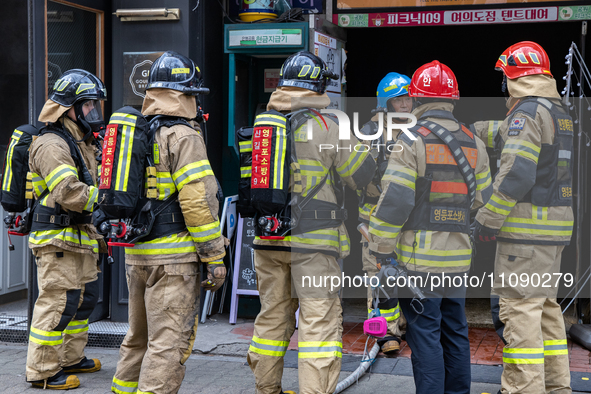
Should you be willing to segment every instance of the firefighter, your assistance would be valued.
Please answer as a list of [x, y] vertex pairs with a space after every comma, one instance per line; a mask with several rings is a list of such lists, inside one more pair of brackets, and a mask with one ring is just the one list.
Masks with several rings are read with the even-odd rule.
[[473, 133], [476, 136], [484, 142], [487, 148], [487, 152], [492, 163], [497, 166], [491, 169], [491, 173], [494, 175], [500, 166], [500, 153], [499, 147], [500, 141], [498, 137], [498, 130], [503, 120], [487, 120], [485, 121], [478, 121], [470, 125], [470, 129]]
[[224, 239], [221, 234], [218, 217], [217, 183], [208, 160], [203, 135], [197, 123], [190, 121], [197, 116], [197, 94], [203, 92], [201, 72], [191, 59], [172, 51], [167, 51], [151, 65], [142, 111], [156, 129], [154, 137], [154, 160], [157, 173], [158, 202], [173, 197], [174, 203], [161, 214], [157, 216], [149, 236], [136, 243], [134, 247], [125, 249], [127, 283], [129, 291], [129, 329], [120, 349], [120, 355], [111, 389], [116, 393], [142, 392], [157, 393], [177, 393], [185, 375], [185, 363], [192, 351], [198, 322], [199, 292], [199, 264], [205, 264], [208, 278], [201, 282], [202, 287], [215, 291], [223, 284], [226, 272], [222, 259], [225, 255]]
[[548, 276], [560, 272], [561, 254], [565, 246], [570, 242], [573, 224], [571, 167], [573, 124], [567, 110], [562, 104], [550, 68], [549, 58], [541, 46], [533, 42], [524, 41], [511, 46], [503, 52], [495, 65], [496, 69], [503, 72], [503, 91], [508, 97], [509, 114], [498, 130], [503, 143], [499, 170], [494, 183], [494, 192], [489, 202], [477, 213], [474, 236], [481, 241], [497, 240], [495, 264], [495, 280], [492, 293], [499, 297], [498, 316], [504, 325], [503, 337], [506, 344], [503, 353], [502, 393], [571, 393], [566, 332], [560, 308], [556, 301], [558, 287], [510, 287], [500, 279], [503, 275]]
[[[361, 133], [375, 134], [379, 127], [379, 116], [383, 117], [383, 127], [381, 138], [366, 143], [371, 144], [371, 154], [376, 160], [376, 174], [370, 184], [363, 190], [357, 192], [360, 198], [359, 213], [359, 222], [369, 224], [369, 216], [371, 211], [377, 203], [381, 192], [380, 182], [387, 165], [390, 153], [393, 147], [389, 150], [384, 142], [386, 138], [386, 112], [409, 113], [413, 110], [413, 100], [408, 94], [408, 88], [411, 81], [409, 77], [395, 72], [390, 72], [379, 83], [377, 89], [377, 112], [367, 124], [361, 129]], [[384, 317], [388, 323], [388, 332], [386, 337], [378, 340], [382, 353], [390, 356], [400, 350], [401, 337], [404, 333], [405, 320], [400, 311], [398, 300], [394, 295], [390, 299], [381, 301], [378, 305], [380, 316]], [[377, 275], [379, 271], [375, 257], [369, 253], [368, 242], [362, 238], [363, 246], [362, 252], [363, 264], [363, 269], [369, 277]], [[372, 289], [368, 287], [368, 315], [373, 317], [374, 301]], [[393, 123], [406, 123], [411, 119], [403, 118], [392, 118]], [[392, 142], [397, 140], [400, 129], [395, 129]]]
[[[399, 264], [406, 268], [409, 276], [442, 278], [443, 274], [449, 277], [461, 276], [470, 269], [472, 251], [469, 226], [470, 210], [482, 206], [492, 192], [488, 158], [485, 145], [453, 117], [454, 101], [459, 99], [457, 80], [449, 68], [436, 60], [422, 66], [414, 73], [410, 84], [409, 95], [421, 101], [412, 113], [418, 118], [418, 124], [411, 129], [412, 137], [402, 132], [397, 142], [403, 147], [401, 152], [391, 154], [386, 172], [382, 179], [382, 193], [376, 208], [370, 218], [370, 233], [373, 239], [368, 248], [380, 261], [397, 254]], [[419, 281], [418, 285], [427, 297], [422, 303], [412, 299], [407, 288], [400, 288], [400, 306], [408, 322], [406, 339], [412, 351], [413, 371], [417, 394], [470, 393], [470, 352], [467, 323], [464, 310], [466, 286], [436, 286], [432, 289]]]
[[88, 320], [98, 300], [98, 240], [102, 238], [91, 223], [93, 210], [98, 196], [97, 179], [97, 160], [98, 146], [92, 134], [104, 128], [100, 101], [106, 99], [106, 90], [102, 81], [90, 72], [74, 69], [65, 72], [56, 83], [39, 116], [39, 121], [48, 123], [30, 147], [29, 166], [37, 199], [33, 213], [32, 230], [29, 239], [29, 245], [36, 259], [39, 294], [34, 307], [30, 332], [25, 379], [35, 387], [58, 389], [78, 388], [80, 381], [73, 373], [96, 372], [102, 368], [99, 359], [87, 359], [83, 351], [88, 339]]
[[[300, 394], [333, 393], [336, 387], [341, 367], [342, 347], [342, 310], [337, 288], [327, 286], [311, 287], [302, 282], [304, 277], [342, 276], [337, 259], [349, 255], [349, 240], [343, 221], [347, 218], [334, 189], [340, 179], [353, 189], [364, 187], [372, 179], [375, 163], [364, 149], [356, 149], [360, 143], [349, 130], [350, 140], [339, 141], [339, 126], [331, 117], [320, 114], [321, 109], [329, 106], [330, 100], [325, 93], [328, 79], [332, 74], [321, 59], [304, 50], [291, 56], [283, 64], [277, 89], [272, 94], [267, 107], [285, 114], [308, 107], [311, 121], [293, 129], [297, 162], [301, 170], [302, 197], [311, 192], [320, 182], [324, 183], [301, 215], [300, 225], [310, 230], [296, 230], [282, 240], [255, 238], [255, 265], [261, 308], [255, 322], [254, 334], [247, 358], [256, 380], [256, 392], [260, 394], [280, 394], [284, 357], [296, 323], [295, 314], [299, 306], [298, 344], [299, 348], [298, 363]], [[312, 127], [311, 139], [308, 127], [309, 123]]]

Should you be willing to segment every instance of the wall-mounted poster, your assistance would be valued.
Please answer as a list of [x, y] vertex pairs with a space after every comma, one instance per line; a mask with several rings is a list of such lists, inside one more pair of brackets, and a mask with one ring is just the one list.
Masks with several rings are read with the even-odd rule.
[[341, 53], [340, 46], [335, 38], [329, 36], [321, 33], [315, 32], [314, 47], [314, 54], [323, 59], [327, 66], [327, 68], [339, 77], [335, 80], [329, 79], [327, 91], [333, 93], [341, 94], [341, 79], [342, 75], [341, 60]]

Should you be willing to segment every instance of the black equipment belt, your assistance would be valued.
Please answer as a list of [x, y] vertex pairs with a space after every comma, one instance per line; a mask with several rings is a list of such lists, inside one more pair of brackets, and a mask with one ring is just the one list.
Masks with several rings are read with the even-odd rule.
[[300, 219], [326, 219], [343, 220], [341, 221], [347, 220], [348, 214], [346, 209], [340, 209], [336, 210], [305, 210], [301, 212]]
[[178, 198], [178, 193], [174, 193], [165, 200], [159, 201], [153, 201], [153, 207], [152, 207], [155, 217], [150, 233], [144, 237], [142, 237], [140, 242], [145, 242], [186, 231], [187, 229]]
[[33, 213], [33, 222], [40, 223], [45, 223], [54, 224], [63, 227], [68, 227], [73, 225], [92, 224], [92, 215], [78, 217], [74, 218], [66, 214], [57, 215], [53, 215]]
[[64, 212], [57, 202], [55, 208], [47, 207], [37, 203], [41, 200], [38, 199], [35, 203], [31, 217], [31, 231], [43, 231], [61, 229], [76, 225], [92, 224], [92, 214], [83, 214], [75, 212]]

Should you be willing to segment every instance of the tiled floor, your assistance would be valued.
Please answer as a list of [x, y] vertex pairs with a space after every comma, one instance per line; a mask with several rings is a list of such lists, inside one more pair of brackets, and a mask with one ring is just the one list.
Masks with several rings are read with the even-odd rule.
[[[493, 329], [481, 328], [469, 328], [469, 334], [472, 364], [495, 365], [501, 365], [504, 345]], [[363, 333], [363, 323], [345, 322], [343, 325], [343, 353], [352, 354], [362, 354], [365, 347], [367, 338]], [[591, 372], [591, 352], [577, 344], [569, 340], [568, 342], [570, 363], [571, 371], [582, 372]], [[252, 337], [254, 327], [253, 323], [248, 323], [244, 325], [236, 328], [231, 332], [245, 337]], [[401, 345], [401, 349], [397, 357], [410, 357], [411, 351], [406, 342], [404, 340]], [[291, 340], [288, 350], [297, 349], [297, 329]], [[367, 347], [372, 348], [373, 342], [371, 339]]]

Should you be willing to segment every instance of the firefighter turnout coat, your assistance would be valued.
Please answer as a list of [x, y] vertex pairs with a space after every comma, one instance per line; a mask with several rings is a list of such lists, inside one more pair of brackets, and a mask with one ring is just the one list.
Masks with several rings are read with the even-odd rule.
[[[383, 254], [397, 253], [400, 262], [412, 271], [438, 273], [456, 273], [468, 271], [471, 263], [472, 249], [469, 232], [469, 210], [478, 208], [486, 203], [492, 192], [491, 178], [486, 145], [464, 126], [460, 127], [458, 122], [452, 118], [453, 103], [435, 102], [419, 106], [412, 112], [418, 119], [431, 121], [452, 132], [460, 144], [475, 173], [477, 185], [474, 204], [470, 208], [467, 186], [448, 147], [424, 127], [412, 133], [418, 138], [414, 141], [405, 134], [400, 134], [398, 142], [403, 148], [401, 152], [391, 154], [386, 172], [382, 180], [382, 194], [370, 221], [370, 232], [374, 238], [369, 250]], [[448, 118], [422, 116], [429, 111], [444, 111]]]

